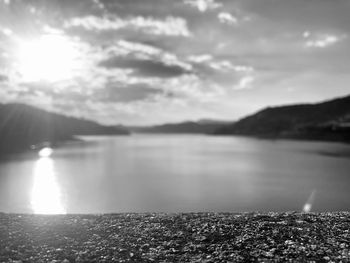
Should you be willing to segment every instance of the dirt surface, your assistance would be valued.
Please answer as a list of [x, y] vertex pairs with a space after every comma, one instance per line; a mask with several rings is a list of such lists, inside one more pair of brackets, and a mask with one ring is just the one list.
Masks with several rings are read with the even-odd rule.
[[350, 262], [350, 212], [345, 212], [333, 213], [304, 214], [296, 213], [268, 213], [264, 214], [256, 213], [243, 214], [221, 213], [155, 214], [116, 214], [94, 215], [57, 215], [53, 216], [8, 214], [0, 213], [0, 262], [132, 262], [274, 262]]

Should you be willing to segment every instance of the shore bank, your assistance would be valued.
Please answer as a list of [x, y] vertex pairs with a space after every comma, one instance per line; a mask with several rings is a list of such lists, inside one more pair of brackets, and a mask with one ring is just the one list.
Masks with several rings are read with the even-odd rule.
[[350, 262], [350, 212], [314, 213], [303, 214], [290, 212], [291, 213], [257, 213], [237, 214], [229, 213], [139, 214], [70, 215], [42, 215], [10, 214], [0, 213], [0, 262], [65, 262], [223, 262], [246, 262], [250, 261], [273, 262], [287, 261], [292, 262]]

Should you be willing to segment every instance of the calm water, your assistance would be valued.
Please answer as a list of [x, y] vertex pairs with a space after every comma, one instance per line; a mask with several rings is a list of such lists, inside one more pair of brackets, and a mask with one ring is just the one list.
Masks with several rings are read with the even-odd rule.
[[217, 137], [194, 135], [135, 135], [126, 137], [83, 137], [84, 143], [68, 144], [54, 150], [50, 157], [40, 157], [36, 154], [20, 155], [0, 162], [0, 211], [8, 212], [49, 213], [150, 212], [220, 211], [238, 212], [247, 211], [274, 211], [301, 210], [312, 193], [313, 204], [311, 211], [327, 211], [350, 210], [350, 145], [335, 143], [261, 140], [241, 137]]

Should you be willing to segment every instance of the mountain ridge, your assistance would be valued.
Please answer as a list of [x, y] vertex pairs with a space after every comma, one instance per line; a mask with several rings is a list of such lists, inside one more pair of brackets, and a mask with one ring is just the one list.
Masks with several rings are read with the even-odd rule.
[[233, 122], [227, 121], [214, 120], [204, 119], [206, 120], [192, 121], [187, 121], [176, 123], [167, 123], [158, 125], [144, 126], [129, 126], [128, 129], [133, 132], [138, 133], [150, 133], [183, 134], [211, 134], [217, 129], [225, 124], [231, 123]]
[[278, 138], [287, 138], [319, 140], [350, 141], [350, 135], [348, 125], [350, 122], [350, 95], [318, 103], [288, 105], [284, 106], [268, 107], [241, 119], [233, 124], [224, 126], [213, 132], [217, 135], [245, 135], [261, 137]]
[[47, 143], [54, 144], [64, 141], [73, 139], [75, 135], [128, 135], [130, 131], [112, 126], [105, 126], [92, 121], [63, 115], [40, 109], [30, 105], [15, 103], [10, 103], [8, 104], [0, 104], [0, 135], [1, 139], [0, 144], [0, 153], [14, 152], [18, 151], [27, 150], [33, 147]]

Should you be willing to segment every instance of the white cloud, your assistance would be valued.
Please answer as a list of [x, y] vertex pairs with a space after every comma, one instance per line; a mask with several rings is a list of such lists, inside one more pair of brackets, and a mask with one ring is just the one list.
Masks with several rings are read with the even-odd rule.
[[7, 28], [3, 28], [2, 30], [1, 28], [1, 31], [4, 35], [9, 36], [13, 34], [13, 31], [11, 29]]
[[254, 71], [254, 68], [249, 66], [239, 65], [235, 65], [234, 68], [235, 71], [237, 72], [250, 73]]
[[305, 46], [309, 48], [324, 48], [333, 45], [347, 37], [346, 35], [337, 36], [335, 35], [326, 34], [318, 35], [313, 37], [309, 32], [304, 32], [304, 38], [309, 39], [305, 42]]
[[227, 60], [223, 60], [219, 61], [213, 61], [209, 63], [209, 67], [218, 71], [224, 74], [220, 74], [213, 77], [217, 82], [217, 83], [221, 82], [225, 86], [230, 84], [228, 83], [235, 83], [233, 87], [234, 90], [241, 90], [251, 88], [251, 85], [255, 78], [255, 70], [252, 66], [240, 65], [236, 65]]
[[117, 42], [117, 45], [122, 48], [128, 53], [133, 52], [138, 52], [143, 53], [149, 55], [158, 55], [163, 51], [159, 49], [152, 46], [147, 45], [139, 43], [132, 42], [124, 40], [121, 40]]
[[226, 60], [222, 60], [224, 61], [218, 61], [212, 62], [209, 64], [211, 68], [221, 71], [227, 72], [232, 70], [236, 72], [243, 73], [249, 73], [255, 70], [251, 67], [250, 66], [238, 65], [233, 65], [230, 61]]
[[171, 54], [171, 53], [166, 52], [162, 54], [162, 60], [165, 64], [170, 65], [176, 65], [181, 67], [189, 71], [192, 70], [192, 65], [181, 61], [179, 59], [175, 54]]
[[[108, 59], [111, 53], [115, 54], [117, 56], [125, 56], [132, 55], [142, 60], [144, 59], [149, 60], [160, 61], [166, 65], [178, 66], [188, 71], [192, 71], [192, 65], [180, 60], [176, 55], [152, 46], [134, 42], [124, 40], [116, 41], [116, 44], [112, 48], [105, 51], [106, 54], [105, 59]], [[110, 51], [113, 50], [113, 52]]]
[[253, 81], [254, 81], [254, 77], [250, 75], [246, 76], [245, 76], [241, 78], [238, 84], [233, 88], [236, 90], [241, 90], [250, 88]]
[[222, 61], [216, 62], [211, 62], [210, 65], [211, 68], [221, 71], [224, 71], [233, 70], [233, 66], [234, 67], [232, 63], [226, 60]]
[[64, 34], [63, 30], [56, 28], [54, 28], [48, 25], [43, 25], [42, 29], [44, 33], [45, 32], [47, 34], [59, 35], [63, 35]]
[[232, 25], [237, 25], [238, 23], [238, 19], [231, 14], [226, 12], [222, 12], [218, 14], [218, 18], [220, 22], [225, 24]]
[[196, 63], [201, 63], [209, 61], [213, 59], [213, 57], [211, 55], [207, 54], [203, 54], [201, 55], [192, 55], [188, 57], [188, 61]]
[[141, 16], [131, 17], [124, 19], [118, 17], [110, 18], [103, 18], [95, 16], [87, 16], [83, 17], [77, 17], [67, 21], [64, 23], [64, 27], [68, 28], [73, 27], [81, 27], [87, 30], [118, 30], [124, 28], [128, 28], [136, 30], [141, 30], [147, 33], [156, 35], [179, 36], [188, 37], [191, 35], [189, 30], [187, 26], [187, 21], [182, 18], [169, 16], [162, 20], [151, 17], [145, 17]]
[[220, 3], [215, 2], [215, 0], [185, 0], [184, 3], [192, 6], [193, 7], [197, 8], [200, 12], [205, 12], [208, 10], [212, 10], [218, 8], [222, 6], [222, 4]]
[[305, 31], [304, 33], [303, 31], [303, 36], [304, 38], [308, 38], [310, 36], [310, 32], [309, 31]]

